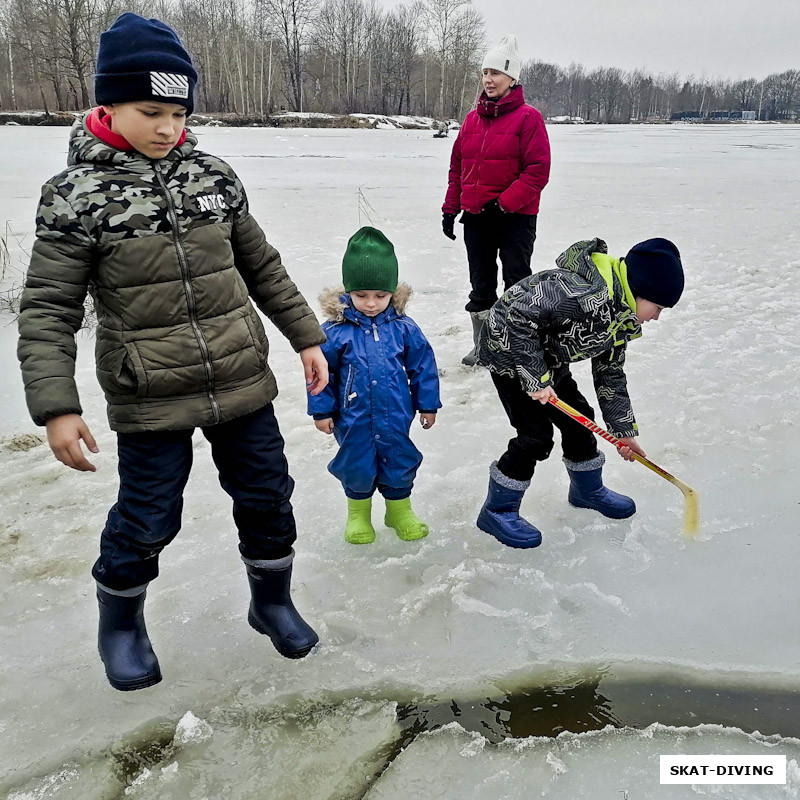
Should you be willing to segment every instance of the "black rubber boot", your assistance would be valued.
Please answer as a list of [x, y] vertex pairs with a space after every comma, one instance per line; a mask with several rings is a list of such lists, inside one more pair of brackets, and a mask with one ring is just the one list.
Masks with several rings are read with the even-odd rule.
[[97, 584], [99, 612], [98, 649], [110, 683], [116, 690], [129, 691], [146, 688], [156, 684], [162, 680], [159, 664], [147, 634], [143, 612], [146, 589], [133, 596], [114, 594]]
[[288, 557], [272, 561], [245, 561], [248, 579], [251, 591], [251, 601], [248, 617], [249, 624], [258, 632], [269, 636], [276, 650], [286, 658], [298, 659], [306, 656], [319, 641], [319, 637], [300, 615], [293, 604], [290, 593], [293, 553]]

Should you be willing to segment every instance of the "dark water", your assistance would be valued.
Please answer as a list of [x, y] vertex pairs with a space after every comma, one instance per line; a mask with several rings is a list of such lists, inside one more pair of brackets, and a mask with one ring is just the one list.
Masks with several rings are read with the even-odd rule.
[[731, 687], [693, 681], [691, 685], [644, 678], [623, 680], [607, 673], [577, 680], [567, 685], [520, 687], [509, 692], [474, 700], [438, 699], [405, 704], [397, 709], [406, 744], [423, 731], [433, 730], [455, 721], [467, 730], [479, 733], [491, 742], [534, 736], [555, 736], [564, 731], [579, 733], [601, 729], [605, 726], [643, 728], [655, 722], [671, 726], [691, 726], [713, 724], [740, 728], [748, 733], [756, 731], [766, 735], [775, 734], [800, 738], [800, 690]]

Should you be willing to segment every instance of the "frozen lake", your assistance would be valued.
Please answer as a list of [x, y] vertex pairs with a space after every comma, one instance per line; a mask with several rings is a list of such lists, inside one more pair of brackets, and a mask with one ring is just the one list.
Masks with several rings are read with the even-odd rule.
[[[202, 437], [196, 437], [195, 468], [186, 493], [183, 531], [162, 557], [161, 576], [148, 593], [147, 621], [165, 680], [153, 689], [123, 695], [108, 687], [95, 649], [96, 601], [89, 571], [116, 487], [115, 446], [94, 376], [91, 335], [81, 335], [77, 376], [87, 419], [101, 449], [95, 474], [75, 474], [55, 462], [46, 446], [16, 450], [17, 437], [38, 431], [27, 417], [14, 351], [17, 331], [7, 310], [0, 313], [0, 638], [0, 796], [21, 800], [52, 798], [267, 798], [271, 800], [595, 798], [794, 798], [800, 790], [800, 726], [796, 721], [800, 650], [794, 614], [800, 605], [800, 501], [797, 310], [800, 305], [800, 126], [552, 126], [553, 170], [540, 213], [533, 269], [545, 269], [573, 241], [599, 235], [617, 256], [642, 239], [661, 235], [677, 242], [688, 275], [684, 299], [629, 348], [627, 374], [644, 448], [652, 459], [700, 492], [701, 536], [692, 542], [681, 539], [682, 495], [638, 464], [623, 463], [605, 444], [607, 484], [634, 497], [639, 510], [632, 519], [617, 523], [566, 504], [567, 478], [557, 453], [538, 469], [522, 511], [545, 535], [541, 548], [510, 550], [473, 526], [486, 490], [489, 463], [501, 454], [511, 433], [488, 375], [459, 365], [468, 347], [467, 274], [463, 241], [446, 241], [438, 226], [451, 144], [419, 131], [199, 129], [200, 147], [228, 159], [245, 183], [253, 212], [315, 310], [318, 291], [337, 282], [345, 241], [361, 224], [375, 224], [394, 241], [403, 278], [417, 290], [408, 312], [429, 336], [439, 362], [444, 407], [432, 431], [413, 430], [425, 458], [415, 488], [415, 509], [432, 527], [428, 539], [406, 544], [380, 525], [375, 544], [356, 548], [343, 542], [344, 497], [325, 467], [336, 447], [307, 418], [300, 362], [273, 327], [271, 362], [282, 391], [275, 405], [297, 486], [294, 501], [299, 530], [294, 599], [322, 638], [318, 651], [299, 663], [284, 660], [246, 624], [248, 591], [228, 507]], [[1, 293], [21, 281], [40, 185], [65, 165], [67, 129], [0, 127], [0, 232], [10, 247]], [[659, 753], [786, 754], [790, 763], [786, 786], [658, 786]], [[588, 364], [573, 370], [596, 408]]]

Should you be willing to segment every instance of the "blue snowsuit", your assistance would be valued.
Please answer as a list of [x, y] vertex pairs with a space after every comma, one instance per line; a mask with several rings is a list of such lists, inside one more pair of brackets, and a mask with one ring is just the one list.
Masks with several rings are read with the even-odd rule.
[[334, 418], [334, 436], [341, 447], [327, 469], [341, 481], [348, 497], [362, 499], [372, 495], [377, 487], [388, 499], [400, 499], [409, 496], [422, 456], [409, 437], [410, 426], [416, 411], [434, 413], [440, 408], [438, 373], [432, 348], [416, 323], [402, 313], [409, 290], [401, 283], [389, 308], [372, 318], [355, 310], [348, 294], [342, 294], [335, 304], [336, 294], [321, 297], [324, 306], [332, 319], [322, 325], [328, 341], [321, 346], [329, 365], [330, 381], [325, 390], [317, 396], [309, 396], [308, 411], [315, 419]]

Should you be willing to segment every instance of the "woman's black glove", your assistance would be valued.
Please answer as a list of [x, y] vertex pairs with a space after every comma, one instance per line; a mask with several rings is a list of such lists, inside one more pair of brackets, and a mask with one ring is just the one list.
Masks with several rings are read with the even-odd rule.
[[454, 233], [454, 226], [456, 215], [449, 213], [443, 213], [442, 218], [442, 229], [445, 236], [452, 240], [456, 240], [456, 237]]
[[506, 213], [501, 207], [498, 199], [494, 199], [488, 203], [481, 209], [481, 213], [489, 215], [497, 215]]

